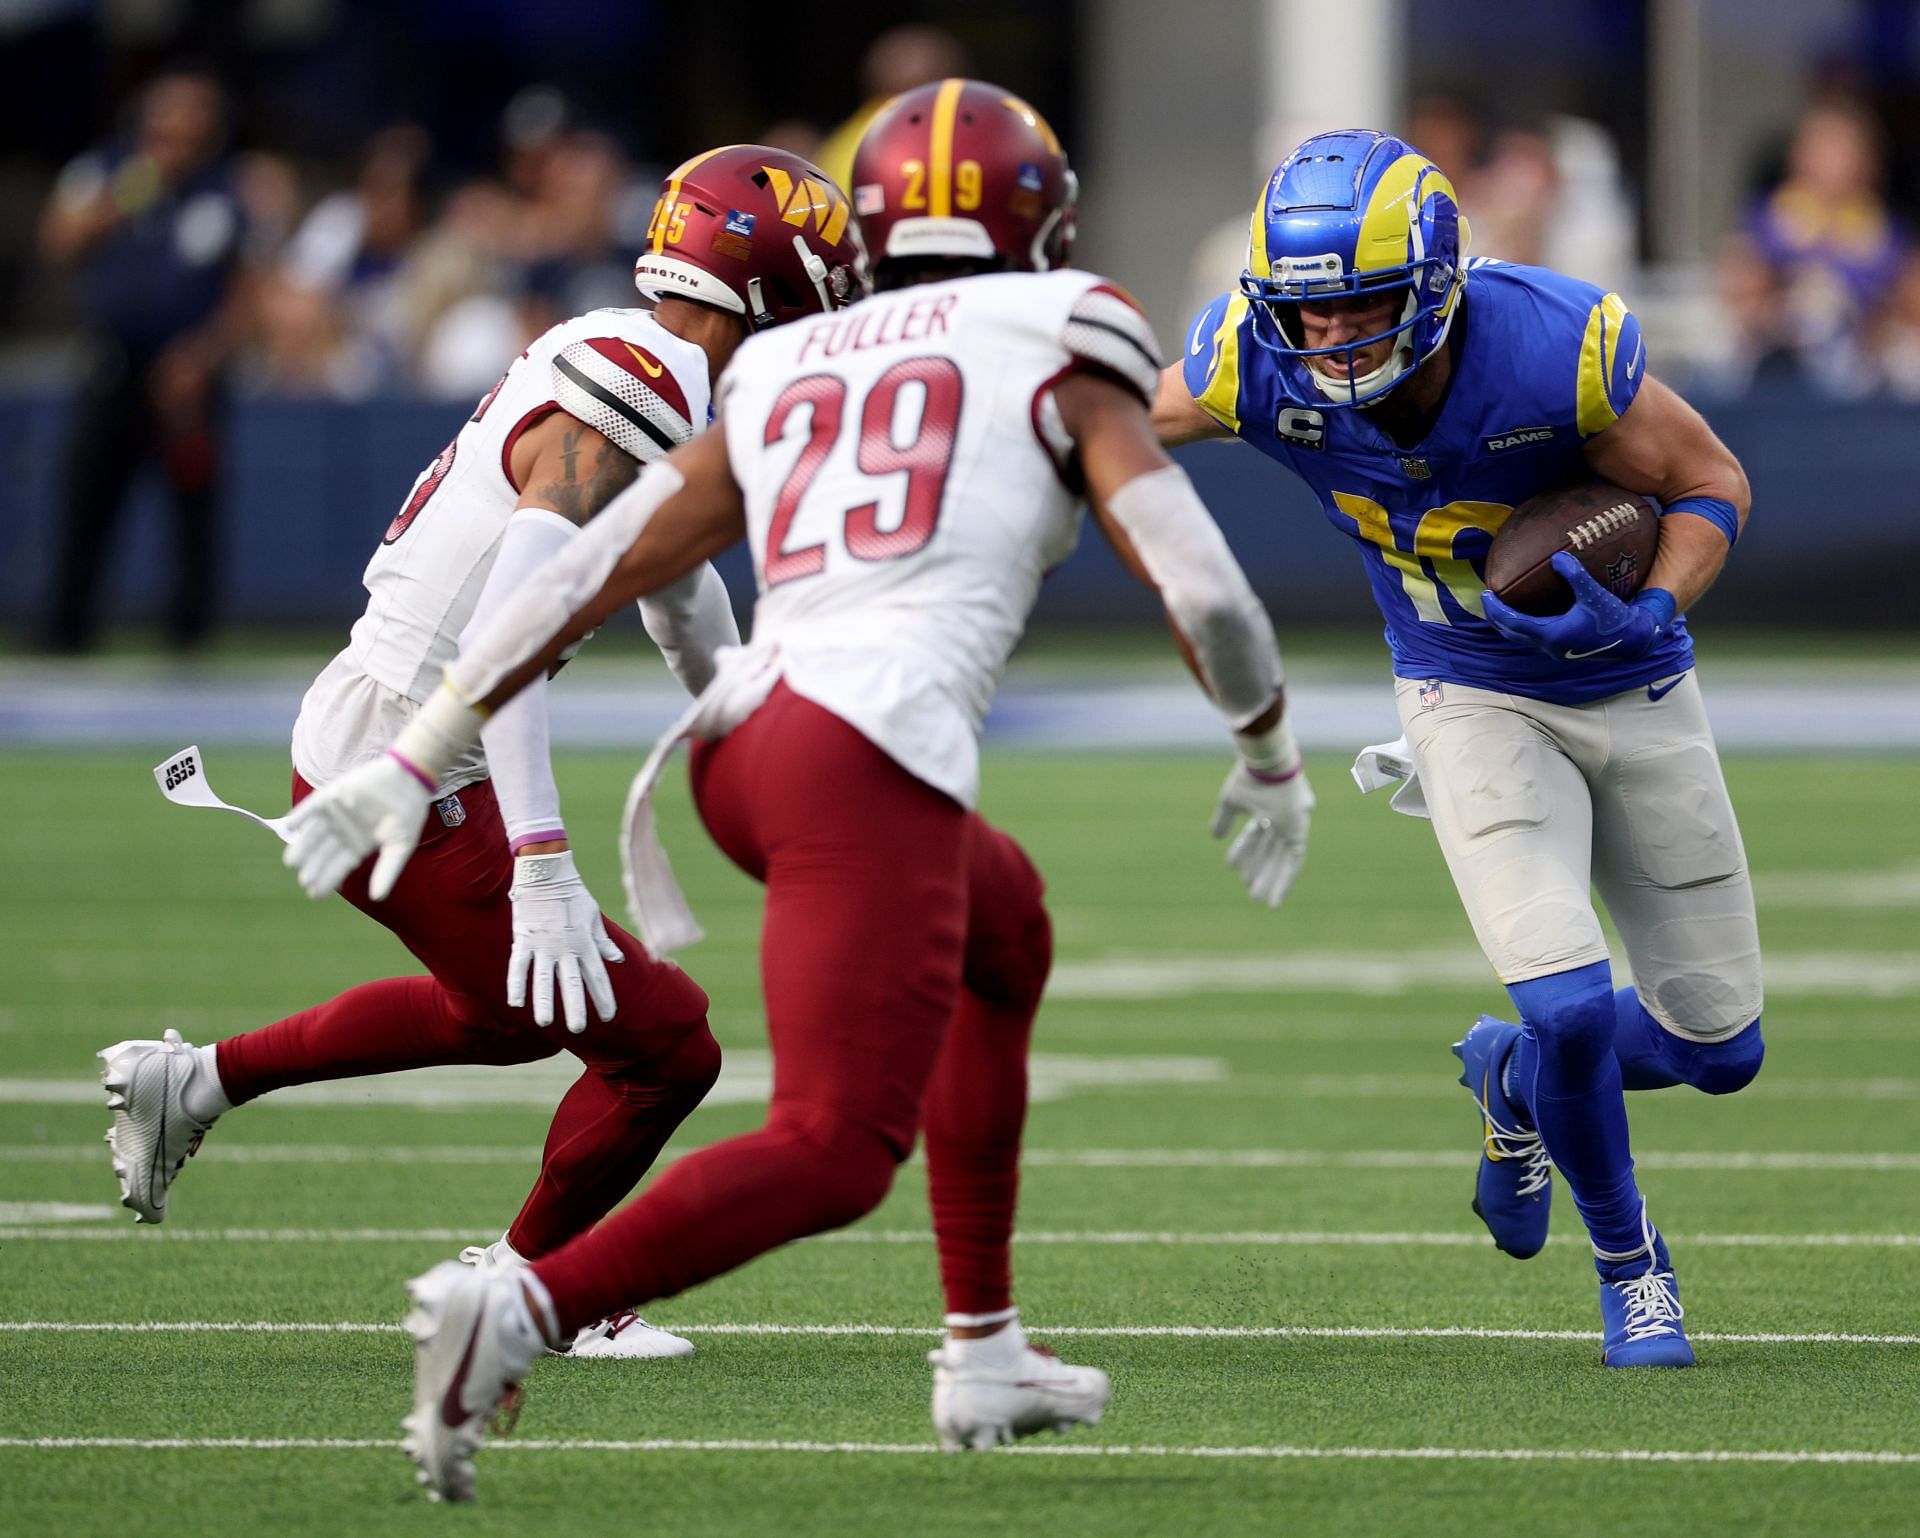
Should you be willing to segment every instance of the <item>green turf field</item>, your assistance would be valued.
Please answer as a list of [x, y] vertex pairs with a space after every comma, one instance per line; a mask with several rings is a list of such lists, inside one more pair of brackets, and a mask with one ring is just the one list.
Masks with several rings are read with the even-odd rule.
[[[1467, 1209], [1476, 1123], [1447, 1044], [1495, 1002], [1427, 830], [1352, 792], [1340, 762], [1314, 760], [1321, 805], [1309, 867], [1280, 915], [1247, 904], [1203, 833], [1221, 763], [1195, 758], [989, 757], [987, 811], [1026, 842], [1050, 881], [1061, 963], [1041, 1021], [1019, 1260], [1024, 1313], [1037, 1336], [1113, 1372], [1116, 1399], [1097, 1434], [968, 1459], [931, 1454], [923, 1357], [939, 1308], [919, 1170], [849, 1239], [798, 1245], [649, 1314], [699, 1340], [691, 1363], [547, 1362], [533, 1377], [518, 1434], [481, 1455], [478, 1504], [457, 1513], [426, 1504], [393, 1445], [409, 1384], [399, 1282], [466, 1242], [494, 1237], [519, 1203], [563, 1072], [544, 1065], [483, 1084], [415, 1077], [413, 1104], [386, 1091], [261, 1103], [223, 1121], [177, 1187], [165, 1229], [135, 1235], [98, 1142], [108, 1117], [87, 1088], [96, 1047], [172, 1025], [199, 1041], [238, 1031], [408, 964], [397, 944], [340, 903], [308, 904], [259, 829], [163, 805], [146, 774], [161, 752], [0, 756], [16, 810], [0, 903], [0, 1323], [56, 1322], [80, 1329], [0, 1329], [0, 1531], [62, 1535], [147, 1529], [201, 1533], [1074, 1534], [1906, 1531], [1920, 1502], [1920, 819], [1920, 770], [1895, 759], [1739, 758], [1728, 769], [1760, 884], [1770, 983], [1768, 1068], [1748, 1093], [1714, 1101], [1681, 1089], [1632, 1101], [1646, 1187], [1678, 1262], [1702, 1365], [1692, 1373], [1610, 1374], [1598, 1365], [1594, 1279], [1562, 1186], [1553, 1247], [1523, 1266], [1496, 1254]], [[759, 896], [696, 833], [677, 773], [664, 813], [669, 849], [711, 937], [685, 959], [710, 992], [730, 1070], [677, 1147], [753, 1126], [765, 1070], [753, 959]], [[616, 894], [610, 834], [630, 763], [573, 757], [561, 777], [595, 890]], [[223, 795], [264, 806], [285, 795], [281, 755], [210, 751]], [[176, 1332], [98, 1326], [182, 1322]]]

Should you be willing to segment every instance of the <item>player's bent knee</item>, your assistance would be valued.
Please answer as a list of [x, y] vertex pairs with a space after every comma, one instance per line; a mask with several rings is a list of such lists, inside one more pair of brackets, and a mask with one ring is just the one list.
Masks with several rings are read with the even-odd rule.
[[650, 1111], [664, 1100], [680, 1106], [687, 1112], [699, 1104], [713, 1088], [721, 1072], [723, 1053], [703, 1018], [679, 1034], [666, 1049], [647, 1057], [600, 1068], [601, 1076], [617, 1096]]
[[970, 879], [974, 883], [963, 975], [966, 986], [993, 1004], [1028, 1012], [1037, 1008], [1052, 967], [1054, 934], [1044, 899], [1044, 882], [1028, 857], [1013, 840], [982, 823], [981, 836], [996, 840], [989, 853], [977, 853]]
[[1544, 1052], [1551, 1052], [1569, 1065], [1597, 1065], [1612, 1053], [1616, 1019], [1610, 964], [1603, 961], [1510, 985], [1508, 990], [1526, 1023], [1531, 1026]]
[[889, 1193], [896, 1169], [907, 1153], [883, 1129], [837, 1112], [791, 1113], [776, 1109], [769, 1119], [769, 1131], [785, 1132], [795, 1153], [812, 1168], [806, 1187], [810, 1226], [816, 1232], [852, 1224], [873, 1211]]
[[1720, 1042], [1699, 1045], [1693, 1050], [1687, 1081], [1694, 1087], [1708, 1094], [1721, 1095], [1737, 1092], [1752, 1082], [1763, 1065], [1765, 1050], [1760, 1018], [1756, 1018], [1732, 1037]]

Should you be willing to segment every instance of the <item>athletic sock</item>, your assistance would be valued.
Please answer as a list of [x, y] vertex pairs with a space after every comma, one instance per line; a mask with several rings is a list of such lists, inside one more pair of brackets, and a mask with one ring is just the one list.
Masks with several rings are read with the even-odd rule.
[[1017, 1317], [989, 1335], [969, 1338], [956, 1338], [949, 1334], [943, 1347], [943, 1355], [949, 1367], [979, 1367], [991, 1369], [1012, 1367], [1029, 1344]]
[[1645, 1244], [1641, 1227], [1642, 1199], [1635, 1183], [1621, 1073], [1612, 1051], [1613, 1008], [1608, 963], [1598, 964], [1514, 985], [1509, 990], [1522, 1013], [1522, 1087], [1547, 1151], [1565, 1179], [1596, 1249], [1615, 1254], [1633, 1253]]
[[809, 1107], [784, 1108], [777, 1102], [767, 1128], [709, 1146], [671, 1164], [638, 1199], [531, 1267], [551, 1296], [560, 1329], [570, 1334], [624, 1308], [637, 1308], [722, 1274], [782, 1244], [856, 1221], [884, 1198], [901, 1152], [876, 1131], [848, 1121], [823, 1117]]
[[1676, 1041], [1663, 1029], [1641, 1002], [1634, 987], [1626, 987], [1614, 993], [1615, 1019], [1614, 1053], [1621, 1071], [1623, 1086], [1626, 1090], [1639, 1091], [1672, 1087], [1686, 1081], [1669, 1048]]
[[1027, 1057], [1033, 1018], [1032, 1008], [995, 1004], [964, 986], [929, 1084], [923, 1115], [928, 1187], [946, 1306], [954, 1314], [991, 1316], [1012, 1306], [1011, 1244], [1019, 1187], [1019, 1152], [1027, 1102]]
[[197, 1122], [210, 1123], [233, 1106], [222, 1085], [217, 1064], [217, 1048], [210, 1044], [192, 1048], [194, 1063], [182, 1092], [181, 1105], [186, 1114]]
[[277, 1023], [216, 1044], [216, 1073], [230, 1102], [237, 1106], [277, 1089], [299, 1084], [457, 1063], [529, 1061], [550, 1054], [555, 1048], [549, 1041], [530, 1041], [523, 1050], [511, 1048], [496, 1034], [481, 1029], [470, 1008], [457, 1006], [452, 995], [431, 977], [407, 977], [367, 983]]

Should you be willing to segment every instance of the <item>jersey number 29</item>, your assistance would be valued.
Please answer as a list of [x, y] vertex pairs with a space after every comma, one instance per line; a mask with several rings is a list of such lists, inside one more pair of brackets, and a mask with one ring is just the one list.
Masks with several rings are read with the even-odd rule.
[[[878, 525], [879, 501], [867, 501], [846, 509], [843, 537], [849, 554], [863, 561], [884, 561], [908, 556], [925, 546], [937, 526], [962, 403], [963, 383], [960, 370], [948, 357], [930, 356], [902, 360], [888, 368], [874, 383], [861, 407], [856, 464], [869, 477], [905, 472], [904, 512], [897, 526], [883, 531]], [[809, 488], [840, 436], [848, 397], [848, 384], [834, 374], [815, 374], [792, 382], [779, 394], [770, 413], [762, 441], [769, 447], [784, 437], [790, 415], [801, 406], [811, 407], [809, 437], [777, 497], [767, 537], [764, 583], [769, 588], [823, 571], [827, 554], [824, 542], [788, 549], [791, 525]], [[922, 387], [918, 414], [905, 443], [895, 441], [895, 410], [902, 390], [911, 383]]]

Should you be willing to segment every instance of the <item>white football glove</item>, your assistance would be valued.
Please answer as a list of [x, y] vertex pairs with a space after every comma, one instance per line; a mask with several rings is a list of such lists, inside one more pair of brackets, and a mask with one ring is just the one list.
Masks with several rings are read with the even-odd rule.
[[331, 892], [377, 848], [380, 852], [368, 884], [372, 901], [386, 900], [417, 844], [434, 791], [397, 757], [387, 752], [309, 794], [287, 817], [284, 863], [297, 872], [300, 883], [309, 896], [318, 899]]
[[1227, 850], [1227, 862], [1239, 872], [1254, 900], [1276, 909], [1283, 901], [1303, 864], [1314, 797], [1302, 766], [1282, 780], [1259, 777], [1243, 762], [1237, 762], [1221, 788], [1210, 830], [1215, 838], [1225, 837], [1243, 814], [1248, 820]]
[[567, 1030], [578, 1035], [587, 1029], [586, 996], [591, 995], [596, 1013], [603, 1022], [615, 1018], [615, 994], [605, 963], [625, 960], [622, 950], [607, 935], [599, 906], [578, 875], [571, 850], [554, 853], [516, 856], [511, 896], [513, 908], [513, 945], [507, 973], [507, 1003], [514, 1008], [526, 1004], [528, 974], [531, 970], [534, 1019], [540, 1027], [553, 1024], [555, 981], [558, 976]]

